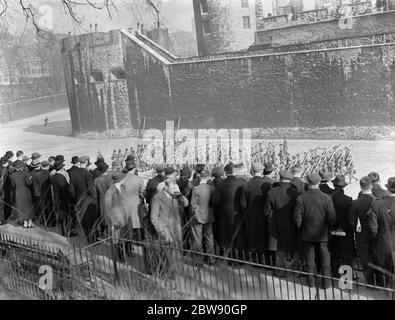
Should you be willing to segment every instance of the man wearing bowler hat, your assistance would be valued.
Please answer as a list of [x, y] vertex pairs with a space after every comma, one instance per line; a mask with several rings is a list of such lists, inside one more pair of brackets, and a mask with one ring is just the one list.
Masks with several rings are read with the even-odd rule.
[[[369, 220], [369, 226], [373, 237], [374, 245], [373, 247], [376, 263], [380, 267], [393, 274], [395, 271], [394, 267], [395, 265], [395, 177], [388, 178], [388, 182], [386, 186], [388, 193], [381, 199], [375, 200], [372, 205], [371, 216]], [[385, 276], [379, 277], [378, 285], [386, 285], [393, 288], [393, 282], [387, 273]]]
[[328, 171], [320, 171], [319, 175], [321, 176], [320, 190], [326, 194], [330, 195], [331, 194], [334, 192], [334, 188], [333, 190], [328, 184], [331, 178], [331, 177]]
[[[303, 245], [303, 249], [309, 275], [308, 280], [309, 286], [315, 287], [315, 280], [313, 275], [316, 271], [315, 258], [315, 252], [318, 250], [320, 257], [321, 266], [324, 276], [331, 277], [331, 270], [330, 255], [328, 249], [328, 238], [329, 228], [333, 226], [336, 221], [336, 214], [333, 203], [332, 198], [328, 195], [320, 191], [319, 186], [321, 179], [319, 175], [311, 174], [306, 177], [309, 184], [309, 189], [297, 198], [293, 216], [296, 224], [301, 230], [301, 238]], [[328, 288], [331, 284], [329, 280], [325, 280], [325, 288]]]
[[73, 156], [71, 160], [72, 167], [67, 170], [67, 172], [68, 172], [70, 176], [72, 172], [79, 168], [79, 157], [77, 156]]
[[341, 265], [353, 266], [353, 259], [355, 250], [354, 245], [354, 232], [351, 226], [351, 221], [350, 212], [353, 202], [352, 198], [345, 195], [344, 188], [348, 186], [345, 175], [338, 175], [332, 182], [335, 189], [331, 195], [337, 216], [336, 224], [333, 226], [334, 232], [331, 233], [329, 244], [331, 255], [332, 275], [335, 277], [339, 277], [339, 269]]
[[[280, 170], [280, 181], [277, 186], [270, 190], [268, 193], [263, 212], [268, 219], [269, 231], [269, 249], [272, 251], [276, 251], [276, 265], [282, 268], [286, 268], [286, 261], [293, 261], [297, 268], [300, 258], [300, 242], [298, 230], [293, 221], [293, 213], [296, 201], [299, 194], [295, 187], [290, 183], [293, 177], [292, 173], [286, 170]], [[279, 272], [279, 276], [285, 276], [284, 272]]]

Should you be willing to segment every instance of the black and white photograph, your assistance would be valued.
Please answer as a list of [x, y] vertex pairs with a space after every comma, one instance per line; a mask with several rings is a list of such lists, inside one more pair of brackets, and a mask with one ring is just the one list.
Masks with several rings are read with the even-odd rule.
[[146, 319], [233, 316], [244, 320], [253, 313], [249, 303], [277, 301], [328, 301], [395, 300], [395, 0], [0, 0], [0, 300], [86, 300], [129, 301]]

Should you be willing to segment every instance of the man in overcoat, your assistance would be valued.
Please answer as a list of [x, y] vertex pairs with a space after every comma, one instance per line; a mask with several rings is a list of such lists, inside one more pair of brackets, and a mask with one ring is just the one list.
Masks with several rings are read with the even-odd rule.
[[35, 200], [36, 210], [36, 215], [40, 222], [46, 227], [51, 227], [55, 226], [56, 222], [56, 217], [53, 210], [53, 205], [52, 198], [50, 177], [49, 168], [49, 161], [43, 161], [40, 165], [38, 169], [33, 176], [33, 188]]
[[263, 209], [265, 201], [265, 196], [264, 198], [262, 187], [265, 181], [263, 177], [264, 166], [260, 163], [253, 163], [251, 170], [252, 178], [248, 182], [244, 184], [241, 195], [240, 202], [241, 208], [243, 211], [245, 222], [245, 230], [248, 248], [251, 259], [255, 262], [262, 263], [264, 254], [267, 247], [268, 238], [267, 219], [264, 214]]
[[[320, 256], [321, 268], [324, 276], [331, 277], [331, 271], [330, 254], [328, 250], [328, 240], [329, 228], [334, 226], [336, 219], [336, 214], [333, 203], [332, 198], [319, 190], [319, 185], [321, 180], [320, 175], [312, 174], [307, 176], [309, 187], [308, 191], [298, 197], [296, 203], [293, 216], [296, 224], [301, 229], [301, 237], [303, 250], [307, 265], [307, 270], [309, 274], [308, 281], [310, 286], [315, 286], [315, 279], [313, 275], [316, 273], [315, 256], [317, 250]], [[332, 284], [327, 278], [324, 282], [326, 289]]]
[[350, 223], [350, 212], [353, 202], [352, 198], [345, 195], [344, 190], [347, 185], [345, 176], [339, 174], [332, 182], [335, 188], [334, 192], [331, 195], [337, 216], [337, 220], [333, 228], [335, 232], [332, 232], [329, 243], [331, 257], [332, 275], [335, 277], [339, 277], [339, 268], [343, 265], [353, 266], [353, 259], [355, 250], [354, 243], [354, 232]]
[[372, 236], [369, 227], [369, 213], [372, 203], [376, 199], [372, 193], [372, 180], [368, 177], [363, 177], [360, 181], [361, 193], [360, 197], [354, 201], [350, 211], [350, 222], [352, 230], [355, 232], [357, 249], [363, 267], [365, 279], [366, 279], [367, 283], [374, 285], [374, 277], [375, 271], [370, 267], [369, 263], [374, 263], [373, 246], [374, 245]]
[[102, 232], [106, 232], [108, 228], [109, 224], [105, 213], [105, 195], [107, 191], [113, 183], [112, 184], [111, 176], [108, 171], [109, 166], [106, 164], [101, 167], [102, 173], [99, 177], [94, 180], [94, 183], [96, 190], [101, 222], [100, 224], [101, 230]]
[[[295, 187], [291, 183], [293, 176], [288, 170], [280, 170], [280, 181], [277, 186], [270, 190], [268, 193], [263, 212], [268, 217], [269, 231], [272, 239], [275, 239], [276, 244], [270, 249], [275, 249], [276, 253], [276, 265], [285, 269], [287, 261], [293, 261], [296, 268], [300, 261], [300, 240], [298, 230], [293, 220], [293, 216], [296, 200], [299, 194]], [[277, 273], [281, 276], [285, 275], [284, 271]]]
[[393, 288], [393, 283], [389, 274], [387, 273], [395, 273], [394, 265], [395, 267], [395, 177], [391, 177], [386, 186], [388, 191], [386, 196], [379, 200], [375, 200], [372, 205], [371, 215], [369, 221], [369, 227], [373, 237], [374, 244], [373, 248], [375, 257], [376, 265], [388, 272], [384, 275], [378, 277], [378, 285], [386, 285]]
[[237, 198], [237, 194], [242, 188], [245, 183], [243, 179], [236, 178], [234, 172], [235, 169], [234, 164], [229, 164], [223, 169], [225, 170], [226, 178], [218, 184], [214, 195], [213, 202], [218, 208], [216, 219], [216, 223], [218, 228], [218, 246], [221, 253], [224, 250], [232, 248], [235, 246], [235, 242], [240, 233], [244, 234], [244, 229], [243, 231], [241, 221], [237, 216], [239, 207], [240, 207], [239, 198]]
[[80, 163], [80, 167], [71, 174], [69, 188], [70, 194], [76, 206], [74, 206], [77, 219], [82, 229], [84, 236], [88, 242], [92, 242], [96, 241], [98, 234], [99, 215], [97, 205], [97, 194], [92, 174], [87, 168], [90, 165], [89, 156], [81, 156], [79, 159]]
[[[203, 252], [203, 247], [205, 247], [207, 253], [214, 254], [214, 246], [213, 229], [212, 227], [215, 220], [212, 204], [212, 200], [215, 190], [214, 186], [207, 184], [210, 178], [210, 174], [207, 170], [203, 170], [200, 174], [200, 184], [194, 188], [192, 192], [191, 205], [192, 217], [193, 221], [191, 223], [192, 238], [193, 238], [191, 247], [194, 251]], [[213, 262], [212, 257], [208, 261]]]

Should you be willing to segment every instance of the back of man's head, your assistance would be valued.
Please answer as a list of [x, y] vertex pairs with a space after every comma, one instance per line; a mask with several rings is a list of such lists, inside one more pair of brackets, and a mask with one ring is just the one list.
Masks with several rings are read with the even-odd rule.
[[374, 172], [370, 172], [372, 173], [369, 173], [368, 177], [371, 179], [373, 184], [376, 183], [378, 183], [380, 181], [380, 177], [378, 173]]
[[360, 183], [360, 187], [362, 192], [371, 191], [372, 189], [372, 183], [373, 185], [372, 179], [368, 176], [364, 176], [366, 177], [361, 178]]
[[16, 154], [17, 159], [18, 158], [24, 155], [23, 151], [19, 150], [18, 150]]

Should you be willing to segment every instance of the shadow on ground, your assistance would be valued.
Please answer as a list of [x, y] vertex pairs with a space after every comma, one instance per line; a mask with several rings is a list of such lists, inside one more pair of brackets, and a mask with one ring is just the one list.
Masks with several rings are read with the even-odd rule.
[[72, 136], [71, 120], [67, 120], [65, 121], [58, 121], [50, 122], [47, 126], [41, 125], [36, 125], [30, 126], [24, 129], [23, 130], [23, 131], [36, 133], [49, 135], [60, 136], [65, 136], [69, 137]]

